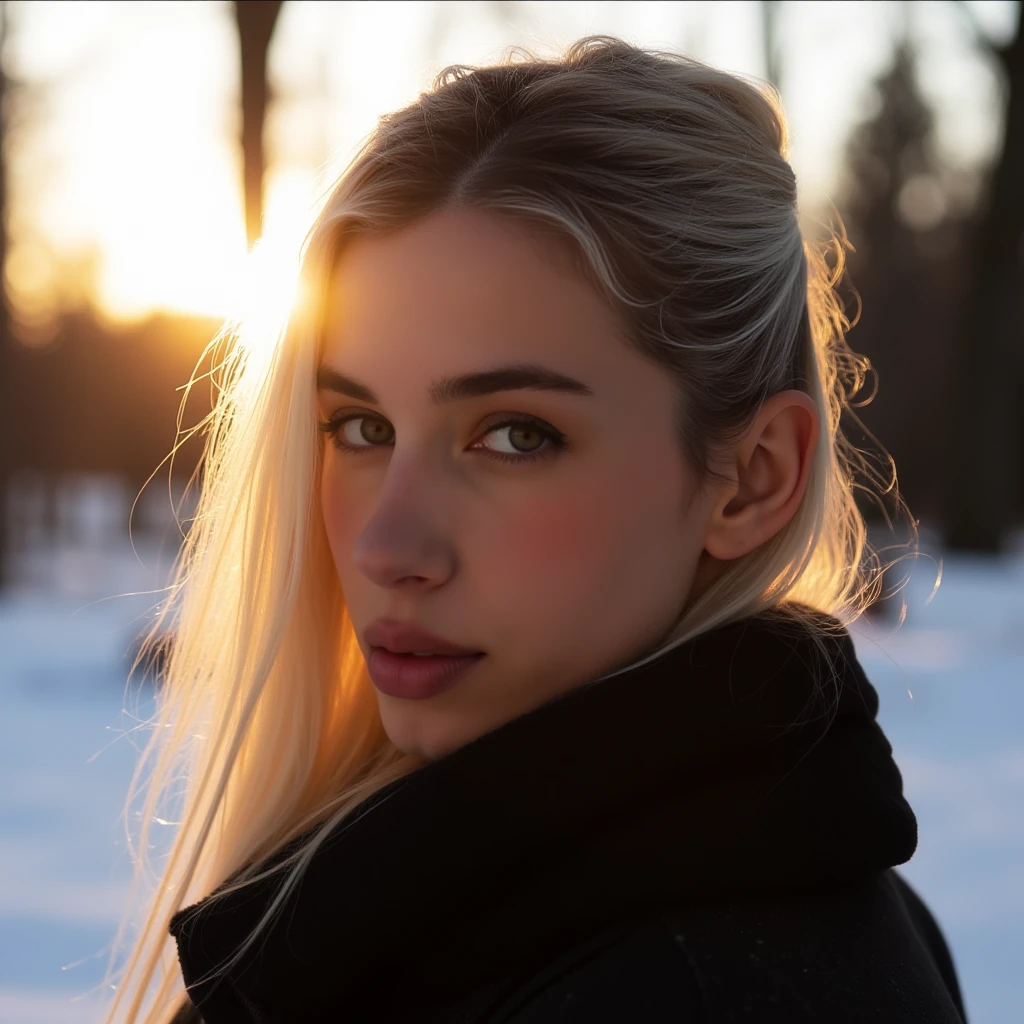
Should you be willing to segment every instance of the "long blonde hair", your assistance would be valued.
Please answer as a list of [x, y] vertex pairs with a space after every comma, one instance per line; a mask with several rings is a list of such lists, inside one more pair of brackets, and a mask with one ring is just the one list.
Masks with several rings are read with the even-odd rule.
[[151, 827], [173, 795], [180, 822], [107, 1019], [166, 1023], [183, 992], [168, 926], [174, 911], [219, 888], [230, 892], [259, 877], [260, 862], [294, 838], [309, 834], [282, 866], [290, 869], [253, 939], [268, 922], [325, 834], [371, 794], [423, 764], [390, 743], [348, 618], [319, 512], [318, 487], [322, 439], [317, 427], [315, 383], [320, 328], [331, 271], [348, 238], [390, 231], [447, 206], [484, 208], [569, 244], [576, 268], [630, 324], [632, 345], [664, 367], [678, 383], [678, 429], [682, 455], [701, 480], [708, 480], [711, 448], [741, 434], [766, 398], [785, 388], [803, 388], [817, 404], [822, 426], [804, 498], [792, 520], [762, 547], [728, 564], [726, 572], [689, 605], [659, 652], [727, 621], [780, 609], [809, 623], [815, 610], [849, 623], [879, 591], [881, 566], [871, 565], [864, 522], [854, 500], [855, 470], [886, 489], [894, 486], [873, 472], [840, 432], [840, 414], [861, 386], [869, 364], [844, 342], [848, 324], [834, 290], [843, 268], [843, 239], [833, 237], [830, 247], [805, 242], [797, 222], [795, 177], [788, 162], [786, 124], [774, 91], [676, 54], [639, 48], [609, 36], [581, 38], [554, 60], [515, 50], [493, 67], [447, 67], [414, 103], [383, 118], [339, 180], [306, 240], [300, 273], [305, 297], [265, 359], [236, 339], [215, 372], [220, 394], [208, 419], [201, 496], [155, 636], [173, 621], [175, 642], [166, 655], [156, 727], [133, 780], [132, 793], [145, 792], [138, 849], [148, 849]]

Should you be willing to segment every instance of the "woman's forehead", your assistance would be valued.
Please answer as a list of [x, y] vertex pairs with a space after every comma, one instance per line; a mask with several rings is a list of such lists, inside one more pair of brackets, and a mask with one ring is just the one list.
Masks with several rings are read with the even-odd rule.
[[322, 361], [345, 373], [343, 365], [385, 353], [392, 359], [411, 360], [452, 375], [507, 364], [542, 364], [578, 377], [584, 368], [607, 360], [624, 339], [623, 324], [599, 293], [563, 262], [547, 258], [550, 253], [531, 231], [480, 211], [455, 210], [438, 213], [388, 235], [356, 237], [338, 261], [327, 296]]

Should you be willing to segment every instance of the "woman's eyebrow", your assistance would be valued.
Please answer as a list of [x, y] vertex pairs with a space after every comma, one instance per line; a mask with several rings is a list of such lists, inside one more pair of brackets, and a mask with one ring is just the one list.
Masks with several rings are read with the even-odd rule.
[[[432, 383], [429, 390], [431, 400], [436, 406], [456, 400], [477, 397], [501, 391], [530, 389], [593, 396], [593, 390], [587, 385], [573, 378], [537, 364], [518, 364], [452, 377], [442, 377]], [[330, 391], [372, 404], [381, 404], [374, 391], [329, 366], [320, 366], [317, 375], [317, 386], [319, 391]]]

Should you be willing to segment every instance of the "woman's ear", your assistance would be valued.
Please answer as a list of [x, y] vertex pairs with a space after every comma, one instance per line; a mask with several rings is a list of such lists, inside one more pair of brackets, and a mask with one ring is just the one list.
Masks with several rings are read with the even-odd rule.
[[786, 390], [765, 401], [747, 432], [725, 455], [725, 471], [733, 481], [722, 486], [708, 521], [704, 548], [714, 559], [731, 560], [745, 555], [778, 533], [792, 518], [804, 494], [820, 431], [818, 410], [810, 396], [799, 390]]

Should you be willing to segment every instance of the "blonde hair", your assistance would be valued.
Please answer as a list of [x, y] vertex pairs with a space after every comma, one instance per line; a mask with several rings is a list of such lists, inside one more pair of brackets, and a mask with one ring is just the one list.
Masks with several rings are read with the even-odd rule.
[[394, 748], [382, 727], [372, 687], [344, 605], [317, 504], [322, 438], [317, 429], [315, 384], [320, 328], [332, 268], [350, 237], [393, 230], [447, 206], [474, 207], [509, 217], [565, 244], [576, 267], [624, 318], [634, 348], [660, 363], [678, 383], [677, 423], [683, 457], [702, 481], [709, 479], [712, 448], [741, 436], [766, 398], [789, 387], [806, 390], [817, 406], [822, 426], [803, 500], [790, 522], [761, 547], [736, 561], [688, 606], [662, 646], [642, 661], [718, 625], [756, 613], [782, 613], [820, 635], [828, 626], [819, 612], [850, 623], [878, 593], [881, 568], [868, 566], [866, 528], [854, 500], [855, 470], [889, 490], [840, 431], [840, 414], [862, 385], [869, 364], [845, 345], [846, 318], [834, 290], [843, 268], [843, 238], [821, 247], [805, 242], [797, 221], [795, 176], [788, 162], [786, 124], [774, 91], [673, 53], [639, 48], [609, 36], [579, 39], [555, 60], [515, 50], [493, 67], [447, 67], [414, 103], [383, 118], [339, 180], [306, 240], [301, 276], [307, 301], [297, 309], [265, 361], [236, 343], [216, 369], [219, 397], [208, 419], [201, 498], [180, 556], [178, 573], [154, 635], [173, 620], [176, 640], [166, 657], [156, 728], [132, 782], [135, 793], [150, 762], [139, 848], [179, 779], [184, 781], [178, 830], [107, 1019], [166, 1023], [183, 990], [167, 927], [175, 910], [218, 889], [226, 894], [260, 877], [260, 863], [299, 836], [305, 838], [279, 866], [290, 870], [250, 942], [269, 922], [324, 836], [366, 798], [424, 763]]

